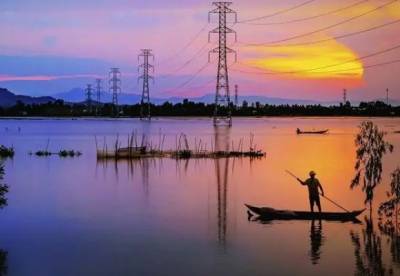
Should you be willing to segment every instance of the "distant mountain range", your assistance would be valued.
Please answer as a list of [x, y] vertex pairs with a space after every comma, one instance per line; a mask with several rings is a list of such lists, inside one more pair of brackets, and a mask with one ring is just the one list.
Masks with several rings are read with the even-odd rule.
[[[50, 96], [34, 97], [22, 95], [16, 95], [4, 88], [0, 88], [0, 106], [5, 107], [14, 106], [19, 100], [25, 104], [38, 104], [51, 102], [60, 99], [70, 103], [82, 103], [86, 101], [84, 89], [76, 88], [69, 91]], [[303, 105], [314, 105], [319, 104], [327, 106], [330, 105], [338, 105], [339, 102], [320, 101], [296, 99], [290, 99], [270, 97], [260, 96], [239, 96], [238, 99], [240, 105], [244, 100], [250, 103], [260, 102], [262, 104], [281, 105], [285, 104], [292, 105], [296, 104]], [[118, 99], [120, 104], [134, 104], [139, 103], [141, 99], [141, 95], [135, 94], [129, 94], [121, 93]], [[171, 97], [169, 98], [151, 98], [151, 102], [155, 104], [161, 104], [167, 101], [174, 104], [183, 101], [184, 97]], [[196, 102], [213, 103], [215, 99], [215, 95], [210, 94], [199, 97], [189, 98], [190, 101]], [[109, 93], [102, 93], [100, 101], [104, 103], [111, 102], [113, 96]], [[400, 106], [400, 101], [396, 100], [390, 100], [391, 104], [396, 106]], [[353, 101], [352, 105], [357, 105], [360, 103]], [[92, 100], [96, 100], [95, 95]], [[379, 100], [383, 101], [385, 100], [379, 99]]]
[[0, 88], [0, 107], [9, 107], [14, 105], [19, 101], [25, 104], [39, 104], [51, 102], [56, 100], [55, 98], [47, 96], [39, 97], [35, 97], [20, 95], [16, 95], [9, 91], [9, 90], [2, 88]]

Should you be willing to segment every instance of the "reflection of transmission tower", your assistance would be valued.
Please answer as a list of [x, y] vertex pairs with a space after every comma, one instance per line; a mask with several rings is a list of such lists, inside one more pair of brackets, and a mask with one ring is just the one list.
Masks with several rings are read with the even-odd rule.
[[86, 95], [87, 99], [86, 100], [89, 111], [90, 112], [91, 112], [92, 106], [92, 96], [93, 92], [92, 90], [92, 86], [91, 84], [87, 84], [87, 88], [85, 90]]
[[[215, 162], [215, 166], [217, 185], [217, 216], [218, 236], [218, 240], [221, 246], [225, 247], [227, 239], [228, 212], [228, 182], [229, 158], [220, 159], [216, 158], [214, 164]], [[215, 151], [229, 151], [229, 139], [230, 135], [229, 130], [229, 126], [220, 126], [215, 128]]]
[[119, 68], [111, 68], [111, 70], [109, 74], [110, 79], [109, 80], [109, 87], [111, 94], [112, 92], [112, 97], [113, 111], [115, 116], [119, 116], [118, 101], [118, 95], [121, 91], [121, 74], [119, 70]]
[[96, 107], [96, 114], [97, 116], [98, 112], [101, 102], [101, 92], [102, 88], [101, 84], [102, 80], [100, 79], [96, 79], [96, 102], [97, 100]]
[[142, 119], [146, 119], [150, 120], [151, 119], [150, 108], [149, 83], [149, 79], [150, 79], [154, 80], [152, 76], [149, 75], [149, 69], [151, 69], [154, 73], [154, 66], [150, 64], [149, 63], [149, 57], [152, 57], [154, 62], [154, 55], [152, 54], [150, 49], [142, 49], [141, 52], [138, 57], [138, 60], [143, 62], [139, 65], [139, 69], [142, 68], [142, 76], [141, 74], [137, 80], [142, 79], [143, 84], [141, 104], [140, 114], [140, 118]]
[[232, 14], [234, 15], [234, 23], [238, 22], [236, 12], [229, 8], [232, 2], [213, 2], [213, 5], [217, 7], [209, 13], [209, 23], [211, 20], [211, 14], [218, 14], [218, 18], [219, 26], [209, 33], [209, 41], [211, 34], [219, 34], [219, 43], [217, 47], [210, 51], [210, 53], [218, 53], [218, 62], [217, 77], [215, 101], [215, 106], [213, 122], [216, 125], [221, 122], [226, 122], [230, 127], [232, 123], [231, 113], [229, 83], [227, 59], [227, 54], [234, 53], [236, 58], [236, 52], [227, 46], [227, 34], [235, 33], [235, 41], [236, 39], [236, 32], [227, 26], [227, 15]]

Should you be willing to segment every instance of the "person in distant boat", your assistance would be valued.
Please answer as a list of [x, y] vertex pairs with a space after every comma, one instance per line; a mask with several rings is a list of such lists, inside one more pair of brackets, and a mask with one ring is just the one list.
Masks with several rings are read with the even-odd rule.
[[316, 204], [318, 208], [319, 212], [321, 212], [321, 207], [319, 194], [319, 190], [321, 191], [321, 195], [324, 196], [324, 192], [322, 186], [317, 178], [315, 178], [316, 174], [314, 171], [309, 172], [310, 178], [305, 181], [300, 180], [302, 179], [297, 178], [297, 179], [301, 184], [306, 186], [308, 187], [309, 195], [310, 206], [311, 212], [314, 212], [314, 204]]

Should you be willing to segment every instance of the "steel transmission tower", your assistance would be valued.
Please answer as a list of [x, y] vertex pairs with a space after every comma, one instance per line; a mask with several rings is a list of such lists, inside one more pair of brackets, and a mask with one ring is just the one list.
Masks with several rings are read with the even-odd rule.
[[87, 84], [87, 88], [85, 90], [87, 106], [88, 106], [89, 112], [91, 112], [92, 106], [92, 97], [93, 93], [92, 86], [91, 84]]
[[120, 94], [121, 90], [121, 74], [119, 68], [111, 68], [109, 75], [109, 87], [111, 94], [112, 92], [112, 97], [113, 111], [115, 116], [119, 116], [118, 99], [118, 95]]
[[230, 126], [232, 125], [230, 96], [229, 81], [227, 59], [227, 54], [234, 53], [236, 61], [236, 52], [227, 46], [227, 34], [234, 34], [236, 39], [236, 32], [227, 26], [227, 15], [234, 15], [234, 23], [237, 23], [237, 13], [228, 7], [233, 3], [231, 2], [213, 2], [213, 5], [217, 7], [209, 13], [209, 23], [211, 19], [212, 14], [218, 14], [218, 20], [219, 26], [211, 31], [209, 33], [209, 42], [212, 34], [218, 34], [219, 38], [218, 46], [209, 52], [209, 61], [210, 59], [210, 54], [218, 53], [217, 78], [215, 100], [215, 107], [213, 120], [214, 126], [220, 123], [226, 123]]
[[153, 74], [154, 72], [154, 66], [150, 64], [149, 63], [149, 58], [152, 58], [154, 62], [154, 55], [150, 52], [153, 50], [149, 49], [142, 49], [140, 54], [138, 56], [138, 62], [142, 62], [139, 66], [138, 70], [142, 69], [142, 73], [138, 78], [138, 82], [141, 78], [143, 86], [142, 91], [141, 105], [140, 114], [140, 118], [142, 119], [146, 119], [150, 120], [151, 118], [150, 107], [150, 98], [149, 93], [150, 95], [149, 86], [149, 79], [153, 80], [154, 82], [154, 78], [149, 74], [149, 70], [152, 70]]

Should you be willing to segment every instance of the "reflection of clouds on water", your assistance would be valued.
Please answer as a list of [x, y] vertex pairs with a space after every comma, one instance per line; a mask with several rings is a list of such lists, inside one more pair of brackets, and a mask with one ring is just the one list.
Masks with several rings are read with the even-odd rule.
[[311, 247], [309, 253], [312, 264], [318, 264], [321, 257], [321, 247], [325, 241], [325, 237], [323, 235], [322, 226], [322, 222], [320, 219], [316, 225], [315, 219], [314, 221], [313, 219], [311, 223], [310, 234], [310, 243]]
[[373, 222], [372, 220], [366, 217], [365, 220], [365, 228], [362, 230], [361, 234], [357, 231], [350, 231], [350, 235], [352, 243], [354, 247], [355, 265], [356, 270], [354, 275], [386, 275], [388, 272], [382, 260], [382, 246], [381, 237], [375, 232]]

